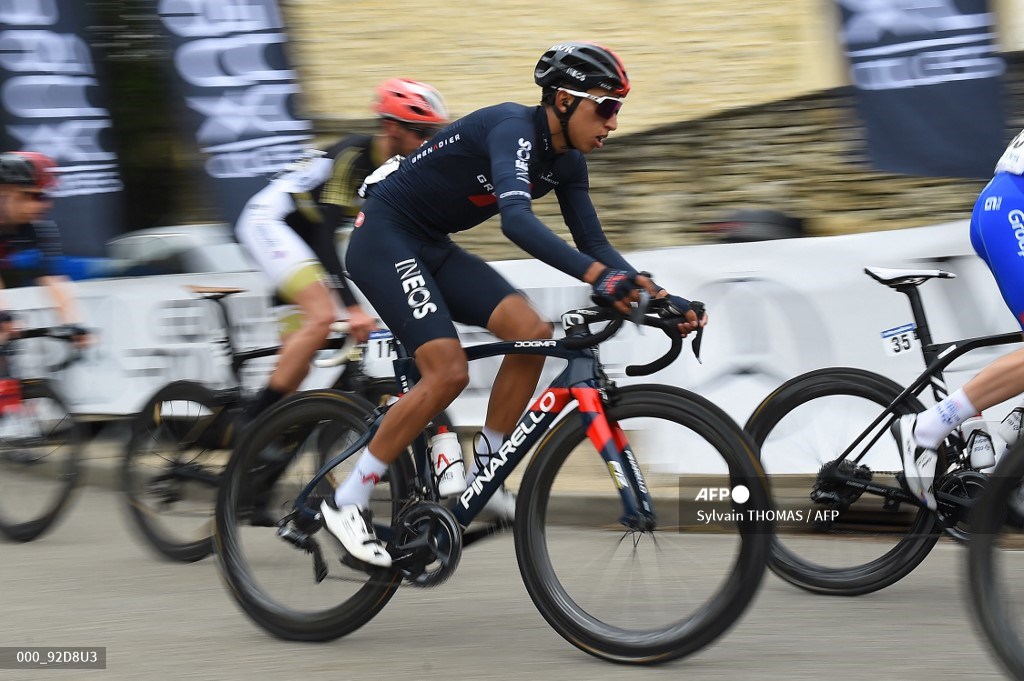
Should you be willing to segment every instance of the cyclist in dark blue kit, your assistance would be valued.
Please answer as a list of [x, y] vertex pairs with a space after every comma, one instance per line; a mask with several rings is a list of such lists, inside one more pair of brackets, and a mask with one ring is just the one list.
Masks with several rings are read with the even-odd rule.
[[[371, 492], [388, 467], [435, 415], [447, 407], [468, 384], [468, 365], [452, 321], [484, 327], [501, 339], [550, 339], [553, 325], [540, 317], [527, 300], [484, 261], [456, 246], [449, 234], [474, 227], [499, 214], [503, 233], [528, 254], [591, 285], [596, 299], [626, 312], [641, 287], [657, 298], [668, 295], [646, 275], [638, 273], [607, 241], [590, 198], [585, 154], [602, 147], [608, 135], [617, 128], [617, 115], [631, 86], [623, 64], [612, 51], [591, 43], [562, 43], [546, 51], [535, 68], [535, 82], [543, 89], [540, 107], [506, 103], [478, 110], [447, 126], [399, 164], [385, 165], [367, 179], [367, 200], [356, 221], [347, 256], [349, 274], [389, 328], [414, 355], [422, 379], [388, 413], [351, 474], [321, 508], [324, 524], [353, 558], [375, 566], [389, 566], [392, 559], [374, 533], [367, 508]], [[475, 465], [470, 478], [483, 469], [526, 408], [543, 368], [543, 357], [506, 356], [495, 379], [482, 433], [475, 440]], [[578, 251], [551, 232], [532, 212], [531, 201], [554, 191]], [[512, 517], [513, 497], [507, 493], [493, 496], [487, 511], [505, 519]], [[685, 299], [673, 298], [679, 316], [688, 315], [679, 330], [684, 334], [697, 328], [699, 322]]]
[[[72, 335], [79, 346], [89, 343], [89, 333], [80, 325], [81, 317], [68, 278], [61, 272], [64, 261], [57, 225], [43, 219], [52, 206], [52, 200], [48, 192], [56, 186], [55, 161], [47, 156], [36, 152], [18, 151], [0, 154], [0, 288], [8, 289], [39, 285], [45, 287], [55, 306], [58, 317]], [[0, 296], [0, 329], [6, 337], [12, 330], [12, 319]]]

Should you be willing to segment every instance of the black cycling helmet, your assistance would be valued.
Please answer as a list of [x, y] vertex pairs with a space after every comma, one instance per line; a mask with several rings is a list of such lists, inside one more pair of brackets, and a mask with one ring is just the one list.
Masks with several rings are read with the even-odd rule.
[[581, 91], [586, 91], [596, 87], [606, 90], [609, 95], [617, 97], [625, 97], [630, 89], [630, 82], [623, 63], [614, 52], [602, 46], [586, 42], [566, 42], [554, 45], [543, 54], [537, 64], [534, 75], [535, 83], [547, 91], [560, 87], [565, 87]]

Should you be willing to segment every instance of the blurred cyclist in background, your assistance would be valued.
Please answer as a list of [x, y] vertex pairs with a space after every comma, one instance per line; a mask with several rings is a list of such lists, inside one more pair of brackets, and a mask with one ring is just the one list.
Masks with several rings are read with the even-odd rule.
[[[53, 204], [48, 192], [56, 186], [55, 161], [44, 154], [25, 151], [0, 153], [0, 288], [9, 289], [38, 285], [45, 287], [56, 308], [60, 322], [66, 326], [78, 345], [83, 346], [89, 342], [88, 334], [81, 324], [81, 316], [68, 278], [62, 273], [63, 259], [59, 230], [53, 222], [44, 219]], [[5, 340], [14, 327], [4, 299], [0, 295], [0, 326]]]
[[[904, 463], [904, 472], [909, 490], [933, 511], [937, 507], [932, 487], [938, 458], [936, 451], [948, 435], [971, 417], [1024, 392], [1024, 348], [997, 359], [983, 369], [960, 389], [923, 413], [902, 416], [896, 427]], [[974, 206], [970, 224], [970, 236], [973, 248], [991, 270], [1005, 303], [1024, 330], [1024, 194], [1024, 130], [1009, 145], [996, 165], [994, 176], [982, 191]], [[1021, 408], [1017, 407], [999, 431], [1010, 446], [1019, 438]]]
[[357, 340], [365, 341], [375, 322], [363, 311], [347, 284], [336, 246], [336, 231], [356, 216], [362, 201], [357, 192], [367, 175], [391, 157], [408, 155], [449, 119], [446, 106], [439, 92], [428, 84], [396, 77], [379, 84], [373, 108], [380, 118], [375, 135], [351, 135], [323, 151], [316, 150], [280, 174], [248, 201], [235, 226], [237, 239], [274, 284], [279, 300], [292, 305], [280, 315], [279, 324], [284, 343], [277, 365], [267, 384], [243, 414], [243, 424], [300, 387], [309, 370], [309, 364], [328, 336], [331, 322], [346, 317]]
[[[669, 294], [633, 267], [608, 243], [590, 198], [586, 154], [601, 148], [617, 126], [617, 115], [631, 86], [623, 64], [611, 50], [591, 43], [561, 43], [544, 52], [535, 69], [534, 80], [542, 89], [539, 107], [507, 102], [475, 111], [439, 131], [426, 145], [399, 163], [380, 168], [368, 180], [368, 199], [356, 221], [348, 252], [349, 274], [393, 333], [414, 357], [422, 379], [387, 412], [370, 444], [360, 454], [353, 472], [320, 507], [324, 524], [354, 559], [376, 566], [389, 566], [392, 559], [373, 531], [368, 502], [374, 485], [421, 430], [456, 398], [469, 382], [467, 361], [453, 321], [485, 328], [502, 340], [551, 338], [552, 327], [511, 284], [487, 263], [456, 245], [449, 235], [475, 227], [499, 214], [503, 233], [531, 256], [590, 285], [596, 300], [627, 313], [639, 287], [660, 298]], [[504, 359], [494, 381], [483, 430], [475, 440], [472, 478], [501, 464], [496, 454], [526, 408], [543, 368], [544, 357], [511, 354]], [[576, 249], [557, 236], [532, 212], [532, 201], [549, 193], [556, 196]], [[504, 489], [490, 498], [484, 511], [500, 521], [512, 519], [515, 498]], [[687, 300], [673, 298], [682, 333], [696, 329], [699, 323]]]

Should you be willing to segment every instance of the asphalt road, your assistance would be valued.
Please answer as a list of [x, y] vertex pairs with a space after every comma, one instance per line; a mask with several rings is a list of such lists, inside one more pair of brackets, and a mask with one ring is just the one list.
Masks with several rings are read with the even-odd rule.
[[511, 535], [500, 536], [467, 548], [458, 572], [446, 585], [428, 591], [404, 587], [378, 617], [349, 637], [322, 645], [279, 642], [252, 624], [231, 600], [211, 559], [187, 566], [157, 560], [128, 529], [116, 496], [105, 488], [84, 488], [67, 517], [54, 532], [31, 544], [0, 544], [0, 608], [0, 646], [106, 646], [106, 670], [0, 670], [0, 679], [257, 679], [317, 679], [378, 681], [382, 678], [465, 679], [699, 679], [818, 680], [823, 678], [931, 681], [1004, 678], [969, 616], [965, 596], [963, 549], [943, 542], [914, 574], [884, 592], [852, 599], [825, 598], [801, 592], [768, 575], [759, 596], [742, 620], [713, 646], [687, 658], [655, 668], [631, 668], [602, 662], [575, 649], [552, 631], [533, 606], [518, 575]]

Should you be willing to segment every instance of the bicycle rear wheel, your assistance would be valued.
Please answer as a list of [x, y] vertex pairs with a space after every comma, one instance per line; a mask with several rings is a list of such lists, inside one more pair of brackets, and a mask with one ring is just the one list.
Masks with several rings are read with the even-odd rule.
[[[271, 493], [273, 507], [287, 513], [297, 495], [327, 461], [351, 446], [368, 428], [369, 403], [350, 393], [327, 390], [297, 394], [274, 407], [256, 424], [232, 456], [218, 496], [215, 531], [215, 544], [221, 570], [236, 602], [260, 627], [285, 640], [326, 641], [345, 635], [366, 623], [386, 605], [403, 579], [397, 570], [378, 570], [369, 575], [341, 564], [341, 548], [327, 532], [320, 531], [319, 522], [300, 528], [293, 522], [286, 526], [307, 536], [323, 556], [328, 572], [323, 582], [315, 576], [313, 555], [280, 537], [276, 528], [250, 527], [240, 511], [268, 461], [288, 460], [288, 467], [277, 479]], [[410, 492], [411, 463], [403, 456], [391, 468], [375, 490], [371, 505], [378, 528], [388, 527]], [[349, 456], [316, 488], [315, 497], [325, 499], [354, 467], [356, 456]], [[332, 434], [326, 440], [322, 435], [326, 430]]]
[[[617, 662], [641, 664], [659, 663], [696, 652], [722, 635], [738, 619], [753, 599], [765, 570], [770, 545], [770, 496], [750, 439], [724, 412], [694, 393], [664, 386], [643, 385], [621, 388], [607, 408], [608, 419], [624, 430], [655, 504], [657, 528], [647, 531], [629, 531], [620, 522], [623, 510], [614, 478], [588, 438], [588, 424], [581, 418], [565, 417], [542, 439], [524, 475], [516, 508], [515, 537], [518, 561], [528, 593], [549, 624], [573, 645], [595, 656]], [[716, 508], [725, 513], [706, 522], [701, 512], [712, 512], [716, 505], [696, 502], [702, 489], [738, 489], [744, 485], [750, 497], [738, 492], [734, 504]]]
[[[776, 530], [769, 567], [779, 576], [795, 586], [820, 594], [854, 596], [880, 590], [903, 578], [925, 559], [942, 532], [932, 512], [910, 504], [885, 505], [881, 496], [838, 487], [834, 490], [844, 501], [836, 507], [813, 504], [809, 498], [817, 476], [806, 473], [836, 459], [902, 391], [899, 385], [881, 375], [855, 368], [832, 368], [814, 371], [787, 381], [761, 403], [745, 426], [760, 450], [762, 464], [772, 479], [776, 505], [809, 513], [820, 510], [837, 511], [835, 521], [819, 523], [798, 522]], [[898, 443], [888, 429], [865, 451], [862, 446], [854, 452], [864, 452], [858, 476], [884, 486], [900, 487], [895, 475], [903, 469]], [[900, 415], [924, 410], [917, 398], [909, 397], [896, 406]]]
[[70, 498], [79, 478], [79, 461], [84, 440], [83, 430], [71, 415], [67, 404], [45, 379], [26, 379], [20, 381], [21, 401], [0, 415], [0, 533], [11, 540], [25, 542], [35, 539], [51, 528]]
[[203, 559], [212, 552], [212, 523], [217, 488], [230, 455], [227, 439], [239, 402], [237, 393], [218, 393], [198, 382], [185, 380], [171, 383], [157, 391], [134, 421], [131, 436], [122, 459], [122, 487], [129, 516], [149, 545], [163, 557], [182, 562], [193, 562]]
[[1003, 457], [990, 476], [988, 485], [972, 515], [972, 533], [969, 545], [968, 570], [973, 613], [1002, 664], [1017, 679], [1024, 679], [1024, 485], [1024, 440]]

